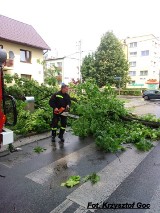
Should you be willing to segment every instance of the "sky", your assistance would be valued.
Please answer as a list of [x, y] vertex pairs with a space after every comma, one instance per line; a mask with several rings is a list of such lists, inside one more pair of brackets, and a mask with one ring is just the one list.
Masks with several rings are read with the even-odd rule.
[[0, 14], [14, 19], [32, 25], [50, 47], [54, 56], [60, 57], [70, 55], [76, 53], [78, 49], [79, 40], [81, 43], [82, 57], [90, 52], [95, 51], [99, 44], [102, 36], [108, 31], [113, 31], [117, 38], [121, 39], [123, 38], [141, 35], [152, 34], [160, 38], [160, 0], [87, 0], [44, 0], [46, 1], [30, 0], [25, 1], [19, 0], [0, 0]]

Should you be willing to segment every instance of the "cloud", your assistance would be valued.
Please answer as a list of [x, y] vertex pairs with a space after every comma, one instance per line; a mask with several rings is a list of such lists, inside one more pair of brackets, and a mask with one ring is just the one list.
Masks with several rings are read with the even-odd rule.
[[1, 14], [32, 25], [52, 49], [56, 48], [60, 52], [66, 54], [76, 50], [76, 41], [82, 39], [82, 47], [85, 49], [94, 49], [98, 46], [102, 35], [109, 30], [113, 30], [113, 31], [117, 37], [122, 38], [129, 36], [141, 35], [149, 33], [153, 33], [156, 36], [160, 35], [159, 24], [160, 17], [159, 10], [159, 0], [133, 0], [135, 1], [123, 0], [120, 1], [116, 0], [58, 0], [33, 1], [29, 0], [25, 3], [20, 0], [14, 0], [4, 1], [0, 0], [1, 8]]

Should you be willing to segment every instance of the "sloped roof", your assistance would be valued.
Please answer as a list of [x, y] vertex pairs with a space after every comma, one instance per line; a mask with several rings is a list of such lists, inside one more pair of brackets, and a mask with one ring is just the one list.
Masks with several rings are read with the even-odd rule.
[[11, 42], [25, 45], [38, 48], [44, 50], [50, 50], [50, 48], [46, 43], [36, 31], [32, 26], [24, 23], [7, 17], [2, 15], [0, 15], [0, 39], [3, 40], [9, 41]]

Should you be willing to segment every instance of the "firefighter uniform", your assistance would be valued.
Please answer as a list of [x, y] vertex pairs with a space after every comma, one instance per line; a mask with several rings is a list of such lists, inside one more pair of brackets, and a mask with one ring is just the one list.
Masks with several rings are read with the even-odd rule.
[[55, 142], [56, 133], [58, 128], [58, 123], [60, 119], [61, 125], [59, 134], [58, 138], [59, 137], [62, 142], [64, 142], [63, 135], [64, 134], [67, 123], [67, 117], [60, 114], [56, 114], [55, 111], [56, 108], [60, 109], [62, 107], [66, 109], [66, 107], [70, 107], [71, 103], [71, 101], [70, 96], [66, 93], [62, 93], [62, 91], [61, 91], [54, 93], [51, 97], [49, 101], [49, 105], [53, 108], [53, 115], [51, 127], [52, 127], [52, 142]]

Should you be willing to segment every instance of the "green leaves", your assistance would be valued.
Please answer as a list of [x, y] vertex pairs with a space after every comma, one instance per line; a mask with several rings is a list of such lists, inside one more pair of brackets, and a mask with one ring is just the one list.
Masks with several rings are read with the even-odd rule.
[[135, 146], [141, 151], [148, 151], [153, 147], [155, 146], [151, 143], [151, 142], [144, 139], [141, 139], [140, 142], [136, 143]]
[[80, 183], [80, 176], [79, 175], [77, 176], [70, 176], [68, 180], [64, 183], [61, 184], [61, 186], [71, 187], [71, 188], [76, 185]]
[[39, 154], [47, 149], [39, 146], [37, 146], [33, 149], [34, 151], [35, 152]]
[[[160, 137], [160, 128], [155, 130], [136, 122], [124, 122], [119, 118], [128, 114], [128, 110], [124, 109], [124, 103], [116, 98], [115, 91], [111, 87], [107, 85], [100, 89], [92, 78], [85, 82], [74, 87], [72, 93], [79, 102], [72, 103], [71, 113], [74, 114], [80, 115], [80, 118], [76, 120], [70, 120], [70, 124], [74, 133], [75, 134], [81, 137], [87, 137], [91, 135], [95, 137], [96, 144], [99, 148], [107, 152], [114, 152], [121, 151], [124, 149], [122, 145], [125, 143], [134, 143], [138, 149], [146, 151], [153, 147], [144, 140], [158, 140]], [[5, 87], [5, 92], [14, 96], [17, 100], [18, 122], [14, 127], [10, 127], [16, 134], [25, 136], [29, 134], [44, 132], [50, 130], [50, 123], [52, 115], [52, 110], [48, 103], [51, 94], [58, 90], [56, 87], [52, 88], [41, 85], [40, 87], [36, 81], [19, 78], [17, 75], [10, 77], [6, 75], [6, 82], [11, 82], [13, 79], [16, 83], [11, 86]], [[25, 110], [26, 104], [21, 98], [24, 96], [30, 96], [30, 95], [35, 97], [35, 111], [31, 113], [30, 111]], [[160, 121], [150, 114], [142, 117], [143, 120]], [[109, 59], [105, 60], [107, 64]], [[103, 55], [105, 52], [103, 49]]]
[[88, 175], [83, 178], [83, 182], [86, 182], [90, 180], [92, 184], [94, 184], [98, 182], [99, 180], [100, 182], [100, 176], [95, 173], [90, 174], [92, 175]]
[[[68, 180], [60, 185], [63, 186], [69, 187], [71, 188], [80, 183], [81, 179], [82, 178], [78, 175], [76, 176], [70, 176]], [[82, 179], [82, 182], [86, 182], [90, 180], [92, 184], [94, 184], [98, 182], [99, 180], [100, 182], [100, 176], [98, 176], [95, 172], [91, 174], [86, 176]]]
[[[10, 127], [16, 134], [25, 136], [26, 135], [30, 133], [39, 133], [44, 132], [48, 130], [50, 130], [50, 125], [52, 113], [52, 110], [48, 103], [50, 96], [58, 89], [55, 87], [50, 88], [49, 86], [39, 85], [36, 81], [23, 78], [19, 78], [17, 75], [11, 76], [5, 75], [5, 82], [8, 83], [14, 81], [15, 81], [15, 84], [8, 86], [5, 85], [5, 93], [8, 94], [12, 95], [16, 100], [18, 115], [17, 123], [14, 127]], [[35, 100], [34, 104], [35, 108], [34, 112], [31, 112], [27, 110], [25, 110], [26, 106], [26, 102], [22, 101], [25, 96], [34, 96]]]
[[85, 80], [89, 78], [94, 78], [94, 76], [96, 72], [95, 67], [95, 63], [94, 54], [88, 54], [90, 55], [86, 56], [85, 57], [83, 60], [83, 62], [81, 68], [81, 73], [83, 77], [83, 80]]
[[[122, 116], [128, 115], [128, 111], [124, 107], [124, 102], [123, 102], [116, 98], [114, 91], [109, 86], [105, 86], [103, 89], [99, 89], [93, 80], [89, 80], [82, 84], [77, 87], [77, 93], [79, 96], [79, 100], [74, 107], [74, 113], [80, 115], [80, 119], [73, 121], [71, 124], [74, 134], [75, 134], [81, 137], [94, 136], [96, 144], [99, 148], [107, 152], [112, 152], [123, 151], [124, 149], [122, 145], [125, 143], [132, 143], [136, 144], [140, 142], [140, 144], [136, 145], [137, 148], [146, 151], [153, 147], [146, 143], [141, 144], [144, 139], [156, 140], [160, 138], [160, 129], [152, 129], [134, 121], [132, 122], [125, 122], [120, 119], [121, 115]], [[145, 119], [151, 119], [155, 121], [154, 117], [148, 115]]]
[[85, 80], [89, 78], [94, 78], [99, 86], [103, 86], [107, 83], [113, 85], [111, 84], [116, 84], [116, 86], [118, 86], [118, 82], [113, 77], [118, 76], [122, 78], [120, 84], [121, 82], [121, 86], [124, 86], [129, 80], [128, 74], [129, 66], [122, 48], [122, 44], [120, 42], [113, 33], [114, 32], [107, 32], [102, 36], [100, 44], [96, 52], [91, 55], [90, 54], [84, 58], [81, 69], [82, 74], [82, 78]]

